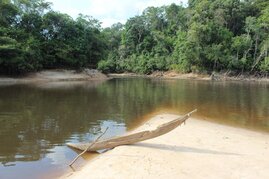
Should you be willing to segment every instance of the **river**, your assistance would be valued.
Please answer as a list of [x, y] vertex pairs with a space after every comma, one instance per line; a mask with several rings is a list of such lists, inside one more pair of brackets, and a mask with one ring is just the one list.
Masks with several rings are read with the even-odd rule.
[[[119, 135], [140, 125], [147, 119], [156, 114], [165, 112], [183, 114], [194, 109], [199, 109], [194, 117], [214, 122], [262, 132], [269, 132], [269, 84], [254, 82], [223, 82], [180, 80], [166, 80], [135, 78], [119, 78], [106, 81], [72, 82], [59, 82], [26, 84], [0, 85], [0, 178], [6, 179], [17, 178], [23, 179], [46, 178], [55, 178], [71, 170], [67, 164], [78, 154], [66, 146], [66, 142], [76, 142], [93, 140], [97, 136], [107, 127], [110, 127], [104, 138]], [[93, 155], [87, 155], [76, 164], [77, 169], [84, 164]]]

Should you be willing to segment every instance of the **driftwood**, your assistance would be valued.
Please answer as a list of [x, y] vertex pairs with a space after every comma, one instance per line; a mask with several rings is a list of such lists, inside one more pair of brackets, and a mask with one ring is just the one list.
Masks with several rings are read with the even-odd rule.
[[85, 150], [89, 152], [94, 152], [100, 150], [106, 149], [110, 149], [121, 145], [126, 145], [135, 143], [154, 138], [162, 135], [167, 133], [171, 131], [182, 124], [183, 123], [190, 117], [192, 113], [197, 112], [196, 108], [195, 110], [183, 116], [169, 122], [163, 124], [157, 127], [156, 129], [152, 130], [145, 131], [139, 132], [132, 134], [117, 137], [105, 140], [101, 140], [93, 143], [77, 143], [79, 144], [70, 143], [66, 144], [70, 147], [84, 151]]

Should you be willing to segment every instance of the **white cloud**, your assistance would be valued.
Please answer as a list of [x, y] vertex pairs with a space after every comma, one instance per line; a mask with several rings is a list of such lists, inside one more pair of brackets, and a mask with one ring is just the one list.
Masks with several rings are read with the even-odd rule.
[[54, 3], [53, 9], [68, 14], [74, 18], [76, 18], [79, 13], [92, 16], [102, 22], [102, 26], [105, 27], [111, 26], [114, 23], [120, 22], [125, 23], [128, 18], [141, 14], [144, 9], [150, 6], [155, 6], [155, 7], [164, 5], [168, 5], [172, 3], [180, 4], [182, 1], [186, 4], [187, 0], [75, 0], [77, 1], [71, 0], [47, 0]]
[[186, 0], [148, 0], [146, 1], [137, 1], [136, 5], [135, 3], [137, 9], [139, 9], [139, 12], [142, 13], [145, 8], [146, 10], [146, 8], [151, 6], [158, 7], [165, 5], [169, 5], [173, 3], [178, 4], [180, 4], [182, 2], [186, 2]]
[[109, 27], [114, 24], [118, 22], [122, 23], [123, 25], [126, 21], [126, 19], [122, 19], [112, 18], [104, 18], [101, 20], [102, 24], [101, 23], [102, 27]]

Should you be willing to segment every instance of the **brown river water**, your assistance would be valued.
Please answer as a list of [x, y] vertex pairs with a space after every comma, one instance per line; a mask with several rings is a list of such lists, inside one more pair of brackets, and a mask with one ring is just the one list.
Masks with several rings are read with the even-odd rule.
[[[179, 80], [163, 80], [136, 78], [125, 78], [97, 82], [62, 82], [26, 84], [0, 85], [0, 179], [16, 179], [55, 178], [72, 170], [67, 164], [78, 154], [66, 146], [66, 142], [77, 142], [94, 140], [106, 127], [110, 127], [104, 138], [119, 135], [140, 125], [147, 119], [156, 114], [164, 112], [169, 113], [183, 114], [197, 108], [198, 112], [193, 116], [201, 119], [262, 132], [269, 132], [269, 84], [254, 82], [222, 82]], [[93, 155], [86, 155], [75, 164], [76, 169], [80, 167]]]

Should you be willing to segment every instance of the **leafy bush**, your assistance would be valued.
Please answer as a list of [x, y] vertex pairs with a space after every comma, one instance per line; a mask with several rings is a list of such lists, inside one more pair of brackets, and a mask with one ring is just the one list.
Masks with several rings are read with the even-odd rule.
[[268, 73], [269, 73], [269, 57], [266, 57], [264, 61], [261, 63], [260, 68], [261, 72]]
[[114, 68], [115, 64], [114, 66], [114, 61], [110, 60], [101, 60], [98, 64], [97, 69], [105, 73], [114, 72], [115, 66]]
[[170, 65], [170, 69], [180, 73], [187, 73], [191, 72], [191, 64], [189, 63], [190, 62], [185, 60], [179, 63], [174, 63]]

